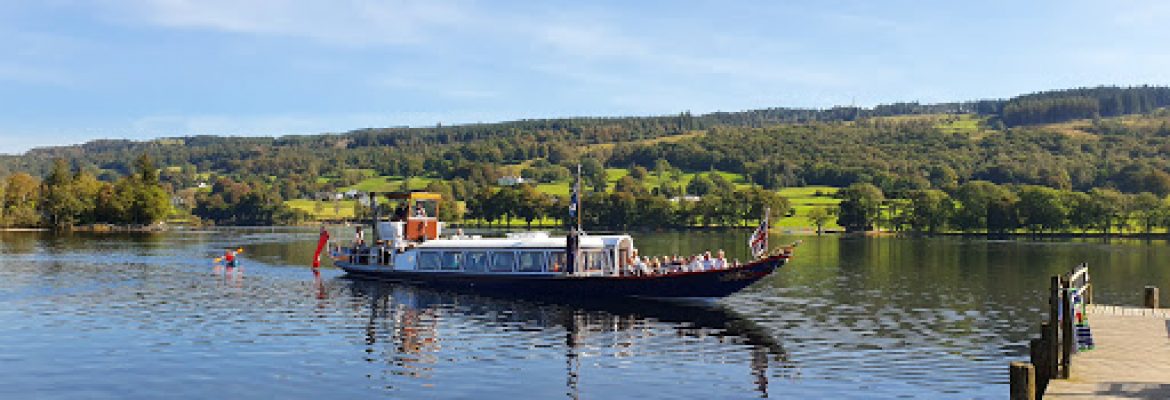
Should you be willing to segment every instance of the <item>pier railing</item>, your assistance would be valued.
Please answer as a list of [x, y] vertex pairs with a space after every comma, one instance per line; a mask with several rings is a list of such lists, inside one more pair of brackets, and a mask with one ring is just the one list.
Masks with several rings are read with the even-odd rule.
[[1081, 316], [1075, 306], [1092, 303], [1092, 284], [1087, 263], [1081, 263], [1069, 273], [1051, 276], [1049, 291], [1049, 314], [1046, 322], [1041, 324], [1039, 338], [1035, 338], [1030, 341], [1030, 363], [1015, 362], [1010, 365], [1011, 400], [1033, 400], [1042, 397], [1050, 379], [1068, 379], [1071, 373], [1071, 359], [1077, 345], [1076, 326]]

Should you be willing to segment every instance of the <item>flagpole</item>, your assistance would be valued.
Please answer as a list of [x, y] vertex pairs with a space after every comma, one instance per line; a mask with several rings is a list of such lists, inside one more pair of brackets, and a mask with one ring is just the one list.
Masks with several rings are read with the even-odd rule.
[[575, 186], [576, 192], [577, 227], [577, 231], [581, 231], [581, 222], [582, 218], [581, 199], [582, 196], [581, 191], [581, 164], [577, 164], [577, 177]]
[[764, 254], [766, 257], [768, 252], [769, 246], [769, 242], [770, 218], [770, 206], [765, 208], [764, 224], [765, 228], [764, 237]]

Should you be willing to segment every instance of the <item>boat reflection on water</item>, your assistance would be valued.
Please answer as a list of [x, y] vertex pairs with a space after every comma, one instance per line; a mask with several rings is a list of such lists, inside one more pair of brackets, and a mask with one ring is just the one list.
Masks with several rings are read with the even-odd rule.
[[[730, 352], [747, 352], [748, 366], [758, 395], [768, 396], [769, 376], [791, 378], [799, 374], [782, 345], [765, 329], [720, 303], [681, 303], [629, 298], [594, 302], [566, 302], [540, 298], [522, 298], [488, 296], [481, 293], [456, 293], [397, 283], [342, 277], [336, 281], [343, 289], [347, 287], [356, 300], [368, 304], [369, 316], [364, 333], [369, 352], [385, 354], [385, 362], [392, 364], [394, 374], [418, 377], [434, 372], [441, 360], [438, 353], [457, 341], [466, 340], [466, 329], [489, 330], [493, 336], [505, 338], [501, 343], [522, 342], [535, 349], [563, 348], [568, 396], [577, 398], [582, 358], [610, 355], [614, 357], [672, 357], [663, 350], [678, 352], [684, 359], [697, 341], [716, 348], [704, 350], [724, 357]], [[460, 343], [470, 349], [499, 344]], [[563, 329], [563, 338], [549, 342], [534, 338], [559, 338]], [[387, 349], [375, 346], [380, 343], [394, 347]]]

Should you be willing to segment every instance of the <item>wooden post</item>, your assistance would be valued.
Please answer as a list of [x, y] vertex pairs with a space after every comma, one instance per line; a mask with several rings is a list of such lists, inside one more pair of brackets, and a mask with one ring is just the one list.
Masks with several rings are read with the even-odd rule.
[[1053, 379], [1057, 377], [1057, 371], [1059, 364], [1058, 359], [1059, 355], [1054, 326], [1047, 322], [1041, 323], [1041, 333], [1043, 349], [1041, 353], [1044, 359], [1041, 365], [1046, 369], [1042, 375], [1047, 379]]
[[1036, 387], [1034, 366], [1030, 363], [1018, 362], [1012, 362], [1010, 365], [1010, 400], [1036, 400]]
[[1060, 330], [1062, 335], [1061, 342], [1062, 353], [1061, 358], [1061, 378], [1068, 379], [1071, 375], [1071, 356], [1075, 344], [1073, 322], [1074, 324], [1074, 312], [1071, 295], [1071, 291], [1068, 288], [1071, 282], [1066, 280], [1064, 289], [1062, 295], [1062, 302], [1063, 312]]
[[1050, 313], [1048, 322], [1043, 336], [1047, 345], [1048, 365], [1048, 377], [1055, 378], [1059, 377], [1058, 372], [1060, 351], [1059, 350], [1059, 319], [1061, 295], [1061, 280], [1059, 276], [1052, 276], [1050, 288]]
[[1042, 393], [1045, 388], [1049, 380], [1047, 363], [1047, 355], [1045, 351], [1047, 348], [1046, 342], [1042, 339], [1034, 338], [1029, 341], [1030, 359], [1031, 363], [1034, 367], [1035, 383], [1038, 395]]
[[1152, 286], [1145, 286], [1145, 307], [1154, 309], [1159, 308], [1159, 288]]

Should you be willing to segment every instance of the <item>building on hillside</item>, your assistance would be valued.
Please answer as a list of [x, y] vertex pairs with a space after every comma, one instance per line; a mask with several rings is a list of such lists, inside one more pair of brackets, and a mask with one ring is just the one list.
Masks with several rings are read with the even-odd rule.
[[525, 183], [528, 181], [520, 176], [505, 176], [497, 179], [497, 184], [501, 186], [512, 186]]
[[697, 202], [701, 200], [701, 196], [689, 195], [683, 196], [678, 196], [670, 198], [669, 201], [672, 202], [677, 203], [681, 201], [690, 202]]

